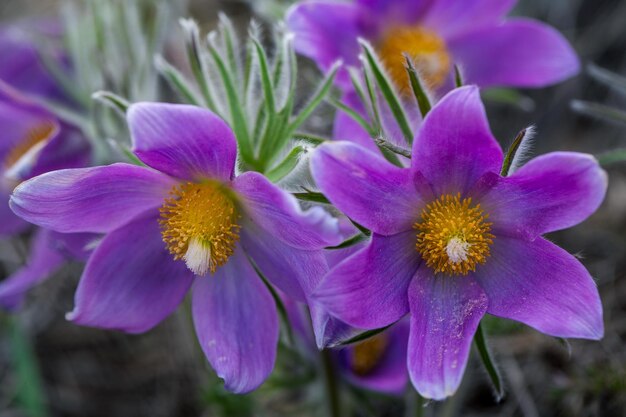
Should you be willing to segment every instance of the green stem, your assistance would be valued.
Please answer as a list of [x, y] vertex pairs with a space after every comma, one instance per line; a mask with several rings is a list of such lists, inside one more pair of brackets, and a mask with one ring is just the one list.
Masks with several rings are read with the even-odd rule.
[[488, 349], [485, 333], [481, 323], [479, 323], [474, 339], [482, 361], [494, 387], [497, 401], [501, 400], [504, 394], [500, 375]]
[[330, 351], [327, 348], [320, 352], [320, 353], [324, 368], [325, 383], [326, 387], [329, 413], [329, 417], [341, 417], [341, 409], [338, 382], [333, 363]]

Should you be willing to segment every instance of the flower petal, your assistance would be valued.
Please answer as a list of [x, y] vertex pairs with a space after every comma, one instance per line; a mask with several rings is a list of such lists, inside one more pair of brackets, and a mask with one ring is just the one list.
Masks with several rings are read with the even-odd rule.
[[235, 137], [231, 129], [220, 117], [208, 110], [199, 107], [187, 105], [158, 103], [136, 103], [129, 108], [127, 118], [132, 137], [135, 154], [146, 164], [160, 171], [181, 179], [194, 180], [209, 178], [227, 181], [231, 179], [234, 171], [237, 150]]
[[603, 335], [602, 307], [597, 288], [590, 274], [580, 262], [561, 248], [542, 238], [530, 242], [519, 239], [498, 236], [494, 241], [491, 256], [486, 263], [478, 268], [475, 274], [477, 279], [489, 298], [488, 313], [522, 322], [552, 336], [571, 338], [600, 339]]
[[147, 216], [143, 216], [108, 234], [94, 252], [87, 264], [76, 293], [74, 310], [67, 315], [68, 320], [80, 325], [126, 331], [130, 333], [140, 333], [151, 329], [173, 312], [182, 301], [193, 280], [193, 276], [182, 261], [174, 261], [162, 241], [157, 214], [153, 213]]
[[233, 182], [233, 187], [243, 199], [244, 211], [255, 224], [286, 244], [299, 249], [312, 250], [318, 249], [339, 244], [342, 240], [339, 230], [338, 220], [329, 215], [325, 210], [318, 206], [312, 207], [305, 211], [301, 209], [295, 197], [277, 187], [262, 175], [256, 172], [246, 172], [236, 178]]
[[377, 233], [384, 235], [390, 235], [411, 229], [413, 224], [419, 217], [420, 211], [424, 204], [421, 200], [413, 181], [413, 177], [410, 170], [396, 167], [375, 153], [348, 142], [326, 143], [317, 148], [311, 159], [311, 167], [313, 176], [320, 189], [335, 206], [355, 221]]
[[304, 250], [298, 249], [284, 243], [273, 234], [257, 227], [251, 223], [244, 223], [242, 228], [241, 241], [243, 247], [254, 263], [265, 277], [287, 295], [299, 301], [305, 301], [328, 270], [327, 263], [322, 250]]
[[[360, 48], [357, 40], [362, 34], [358, 25], [359, 7], [353, 3], [322, 0], [305, 2], [297, 4], [289, 10], [286, 16], [286, 24], [290, 31], [294, 33], [294, 47], [297, 52], [314, 60], [320, 68], [325, 72], [329, 70], [335, 62], [341, 59], [345, 65], [354, 66], [359, 65], [359, 58]], [[342, 71], [337, 80], [340, 84], [346, 87], [350, 87], [350, 81], [347, 72]]]
[[491, 133], [484, 107], [481, 101], [478, 88], [473, 85], [456, 89], [445, 96], [427, 115], [413, 144], [412, 161], [412, 169], [421, 172], [432, 185], [437, 194], [458, 193], [465, 194], [476, 181], [486, 172], [500, 172], [503, 156], [500, 146]]
[[270, 374], [274, 365], [279, 334], [278, 317], [275, 302], [269, 291], [251, 266], [240, 247], [228, 261], [212, 276], [205, 276], [197, 279], [193, 289], [192, 311], [197, 334], [204, 353], [219, 377], [224, 379], [226, 390], [237, 393], [244, 393], [256, 389]]
[[9, 206], [9, 200], [10, 196], [0, 188], [0, 236], [10, 236], [24, 231], [30, 227], [31, 225], [13, 213], [13, 212]]
[[156, 171], [134, 165], [118, 163], [112, 165], [89, 168], [63, 170], [47, 173], [23, 183], [16, 187], [10, 201], [11, 208], [19, 216], [30, 222], [46, 228], [65, 233], [80, 232], [104, 233], [117, 228], [126, 223], [138, 214], [161, 205], [176, 182], [170, 178]]
[[420, 23], [426, 27], [434, 29], [438, 35], [446, 38], [474, 29], [497, 23], [510, 11], [518, 0], [466, 0], [462, 1], [454, 0], [435, 0], [427, 11]]
[[54, 246], [51, 236], [53, 232], [43, 229], [39, 229], [33, 239], [30, 250], [30, 255], [26, 265], [0, 283], [0, 305], [5, 308], [10, 309], [14, 309], [20, 306], [27, 291], [49, 277], [62, 265], [65, 258]]
[[488, 302], [487, 297], [479, 285], [472, 276], [458, 276], [454, 277], [443, 275], [434, 276], [430, 268], [423, 266], [418, 271], [409, 288], [409, 301], [411, 313], [411, 325], [408, 352], [408, 366], [412, 383], [421, 395], [430, 399], [441, 400], [454, 394], [460, 383], [466, 366], [473, 337], [479, 323], [487, 308]]
[[312, 297], [320, 303], [333, 315], [353, 326], [363, 329], [371, 329], [383, 327], [396, 321], [408, 312], [407, 289], [410, 281], [418, 267], [420, 259], [414, 247], [416, 239], [414, 230], [389, 237], [374, 234], [370, 245], [350, 257], [329, 272], [324, 278]]
[[[400, 395], [404, 393], [409, 378], [407, 368], [407, 353], [409, 334], [409, 322], [406, 320], [402, 320], [385, 331], [381, 336], [387, 337], [387, 345], [383, 354], [379, 362], [372, 371], [364, 375], [357, 374], [350, 369], [348, 371], [348, 379], [356, 385], [375, 391], [396, 395]], [[353, 349], [344, 349], [341, 353], [349, 352]]]
[[534, 158], [509, 177], [498, 178], [495, 186], [488, 191], [480, 200], [483, 208], [489, 215], [489, 219], [501, 233], [515, 235], [533, 239], [542, 234], [571, 227], [583, 221], [597, 210], [603, 200], [606, 193], [608, 180], [606, 173], [591, 155], [572, 152], [554, 152]]
[[560, 82], [577, 74], [580, 69], [579, 59], [567, 40], [555, 29], [542, 23], [527, 19], [511, 19], [501, 25], [488, 27], [466, 33], [449, 42], [449, 47], [455, 58], [462, 66], [465, 79], [482, 87], [495, 86], [540, 87]]

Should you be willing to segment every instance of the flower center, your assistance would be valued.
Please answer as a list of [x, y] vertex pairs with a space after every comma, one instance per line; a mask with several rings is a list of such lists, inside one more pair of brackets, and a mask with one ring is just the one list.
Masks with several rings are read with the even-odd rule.
[[29, 159], [24, 157], [36, 155], [41, 149], [54, 132], [56, 128], [55, 124], [51, 122], [46, 121], [32, 128], [26, 133], [25, 138], [18, 142], [11, 150], [4, 159], [3, 164], [6, 171], [11, 171], [15, 170], [17, 165], [21, 165], [20, 160]]
[[387, 336], [383, 334], [379, 334], [364, 341], [356, 345], [352, 350], [351, 363], [352, 370], [359, 375], [367, 375], [378, 365], [388, 345], [388, 340]]
[[388, 31], [378, 44], [376, 49], [382, 61], [396, 86], [402, 94], [410, 94], [411, 90], [410, 83], [406, 69], [406, 62], [403, 54], [407, 54], [413, 62], [415, 67], [425, 83], [427, 88], [433, 89], [442, 85], [449, 72], [451, 64], [450, 56], [446, 48], [445, 42], [435, 33], [420, 27], [410, 26], [397, 26]]
[[461, 199], [460, 194], [454, 195], [444, 195], [427, 206], [422, 211], [420, 222], [415, 223], [414, 228], [418, 230], [416, 248], [428, 266], [434, 269], [435, 273], [444, 273], [452, 275], [466, 275], [471, 271], [475, 271], [477, 265], [485, 263], [490, 254], [490, 246], [493, 242], [494, 236], [490, 233], [492, 224], [486, 221], [488, 215], [483, 213], [480, 204], [472, 205], [471, 198]]
[[240, 227], [237, 223], [239, 216], [232, 197], [222, 185], [216, 182], [194, 183], [188, 182], [174, 187], [170, 192], [171, 197], [166, 200], [160, 210], [161, 218], [159, 222], [161, 227], [163, 240], [175, 260], [184, 259], [188, 268], [197, 275], [201, 276], [208, 272], [214, 273], [218, 267], [224, 265], [233, 253], [238, 240]]

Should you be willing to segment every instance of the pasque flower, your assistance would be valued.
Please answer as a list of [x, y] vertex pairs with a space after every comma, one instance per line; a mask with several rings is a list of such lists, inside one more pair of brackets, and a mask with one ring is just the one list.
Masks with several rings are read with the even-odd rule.
[[339, 243], [337, 221], [317, 207], [302, 212], [294, 197], [279, 189], [259, 173], [253, 171], [234, 176], [237, 149], [233, 133], [221, 119], [209, 111], [195, 106], [152, 103], [140, 103], [129, 107], [128, 118], [135, 153], [147, 166], [124, 164], [51, 172], [17, 186], [10, 204], [16, 213], [28, 221], [59, 232], [89, 232], [106, 234], [88, 261], [77, 291], [75, 308], [67, 317], [75, 323], [136, 333], [146, 331], [160, 322], [179, 305], [193, 284], [192, 311], [198, 338], [209, 361], [231, 391], [246, 393], [261, 384], [273, 368], [278, 337], [278, 320], [275, 302], [270, 292], [255, 270], [255, 266], [277, 287], [294, 299], [303, 300], [326, 267], [321, 248]]
[[[339, 58], [348, 66], [358, 66], [360, 49], [357, 40], [362, 37], [373, 45], [395, 84], [402, 92], [410, 92], [403, 53], [412, 59], [428, 86], [433, 89], [453, 86], [452, 77], [454, 65], [460, 65], [466, 82], [483, 86], [511, 86], [540, 87], [563, 80], [577, 73], [580, 67], [576, 55], [566, 40], [554, 29], [542, 23], [528, 19], [504, 17], [517, 2], [513, 0], [359, 0], [346, 1], [315, 0], [300, 2], [289, 11], [287, 18], [288, 27], [295, 35], [295, 47], [298, 52], [315, 60], [322, 70], [328, 70]], [[350, 81], [345, 71], [338, 79], [342, 86], [349, 87]]]
[[[7, 237], [26, 231], [30, 225], [11, 211], [8, 204], [9, 196], [15, 186], [27, 179], [50, 170], [84, 166], [88, 163], [90, 156], [90, 146], [77, 130], [62, 122], [33, 99], [22, 94], [7, 84], [0, 80], [0, 127], [3, 133], [3, 139], [0, 143], [0, 237]], [[11, 309], [19, 306], [26, 291], [37, 283], [46, 278], [63, 263], [66, 258], [81, 258], [85, 253], [78, 247], [90, 239], [86, 235], [63, 235], [46, 231], [38, 231], [34, 237], [33, 250], [26, 266], [0, 282], [0, 306]]]
[[602, 309], [597, 289], [591, 276], [578, 260], [546, 239], [543, 234], [575, 225], [594, 213], [604, 198], [608, 179], [594, 158], [581, 153], [559, 152], [538, 156], [506, 178], [499, 174], [503, 160], [502, 150], [491, 134], [477, 87], [469, 86], [454, 90], [442, 99], [427, 116], [413, 144], [411, 168], [399, 168], [372, 152], [352, 143], [338, 142], [322, 145], [312, 157], [312, 173], [321, 190], [335, 206], [357, 222], [373, 231], [372, 241], [367, 247], [339, 264], [325, 277], [314, 296], [331, 314], [358, 328], [378, 328], [394, 322], [410, 312], [411, 327], [408, 348], [408, 368], [413, 385], [426, 397], [440, 400], [454, 393], [460, 382], [477, 325], [485, 313], [519, 321], [547, 334], [560, 337], [598, 339], [603, 335]]

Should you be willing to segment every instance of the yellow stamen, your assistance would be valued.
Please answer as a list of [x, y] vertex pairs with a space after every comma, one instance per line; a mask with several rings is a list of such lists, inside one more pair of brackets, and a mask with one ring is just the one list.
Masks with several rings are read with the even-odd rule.
[[50, 121], [46, 121], [30, 129], [26, 134], [25, 138], [16, 144], [7, 155], [4, 160], [4, 165], [5, 169], [9, 169], [11, 167], [32, 149], [39, 144], [50, 138], [56, 128], [55, 124]]
[[232, 197], [222, 185], [216, 182], [194, 183], [188, 182], [174, 187], [171, 192], [171, 198], [166, 199], [160, 210], [161, 216], [160, 222], [163, 240], [175, 260], [184, 259], [188, 267], [197, 275], [203, 275], [209, 271], [213, 274], [219, 266], [223, 266], [234, 252], [239, 236], [240, 226], [236, 223], [239, 217], [235, 203]]
[[379, 334], [364, 341], [358, 344], [353, 348], [351, 360], [351, 366], [354, 372], [359, 375], [366, 375], [372, 371], [379, 363], [388, 345], [388, 340], [386, 334]]
[[414, 228], [418, 230], [416, 248], [428, 266], [434, 269], [435, 273], [444, 273], [452, 275], [466, 275], [471, 271], [475, 271], [477, 265], [485, 263], [490, 254], [490, 246], [493, 242], [494, 236], [490, 233], [492, 224], [486, 221], [488, 215], [484, 213], [479, 204], [473, 206], [471, 198], [461, 199], [460, 194], [454, 195], [444, 195], [427, 206], [422, 210], [421, 221], [415, 224]]
[[412, 61], [425, 83], [427, 88], [433, 89], [442, 85], [450, 71], [451, 60], [444, 41], [435, 33], [422, 27], [408, 26], [396, 26], [387, 32], [376, 46], [377, 52], [396, 86], [402, 94], [411, 94], [411, 88], [406, 69], [406, 62], [403, 54], [407, 54]]

